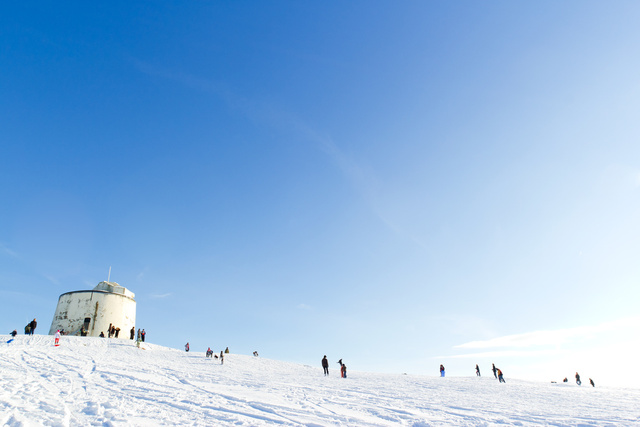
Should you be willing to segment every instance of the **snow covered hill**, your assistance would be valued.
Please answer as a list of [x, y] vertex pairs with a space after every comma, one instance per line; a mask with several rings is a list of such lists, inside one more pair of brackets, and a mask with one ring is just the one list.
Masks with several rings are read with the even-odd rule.
[[14, 342], [6, 344], [9, 336], [0, 336], [0, 367], [2, 386], [0, 398], [0, 425], [19, 426], [44, 425], [62, 426], [91, 425], [151, 425], [251, 426], [274, 425], [315, 426], [340, 426], [515, 425], [592, 425], [615, 426], [640, 424], [640, 390], [528, 382], [510, 379], [506, 373], [507, 384], [500, 384], [492, 377], [437, 377], [373, 374], [349, 369], [347, 380], [339, 378], [337, 362], [332, 362], [329, 377], [323, 377], [319, 354], [317, 367], [233, 354], [226, 355], [223, 365], [199, 352], [188, 353], [147, 343], [138, 348], [130, 341], [101, 338], [62, 337], [61, 347], [54, 347], [52, 336], [18, 336]]

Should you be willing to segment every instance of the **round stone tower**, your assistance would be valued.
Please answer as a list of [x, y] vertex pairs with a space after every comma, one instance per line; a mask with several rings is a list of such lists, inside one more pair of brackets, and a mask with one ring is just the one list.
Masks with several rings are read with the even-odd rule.
[[49, 333], [52, 336], [58, 329], [68, 334], [80, 336], [83, 329], [86, 336], [97, 337], [103, 332], [105, 337], [109, 335], [108, 330], [110, 325], [119, 329], [117, 339], [129, 339], [131, 328], [135, 328], [136, 314], [136, 304], [134, 293], [114, 282], [102, 281], [92, 290], [83, 290], [64, 293], [60, 296]]

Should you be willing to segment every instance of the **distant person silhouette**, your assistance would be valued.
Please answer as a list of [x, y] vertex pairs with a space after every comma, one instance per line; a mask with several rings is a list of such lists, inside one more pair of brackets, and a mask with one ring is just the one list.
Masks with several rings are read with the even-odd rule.
[[440, 373], [441, 377], [445, 377], [445, 369], [443, 365], [441, 363], [440, 368]]
[[506, 383], [506, 381], [504, 380], [502, 371], [499, 369], [497, 369], [498, 378], [500, 383]]
[[494, 374], [494, 376], [497, 380], [498, 377], [497, 376], [497, 367], [496, 369], [495, 364], [492, 363], [492, 370]]
[[595, 387], [594, 381], [590, 378], [589, 377], [589, 381], [593, 388], [594, 387]]
[[476, 374], [477, 376], [481, 376], [480, 371], [478, 364], [476, 364], [475, 371], [476, 369]]
[[577, 385], [581, 386], [581, 381], [580, 376], [577, 371], [575, 375]]
[[328, 366], [329, 368], [329, 363], [327, 359], [327, 356], [325, 355], [322, 360], [321, 363], [324, 371], [324, 375], [326, 376], [329, 375], [329, 371]]

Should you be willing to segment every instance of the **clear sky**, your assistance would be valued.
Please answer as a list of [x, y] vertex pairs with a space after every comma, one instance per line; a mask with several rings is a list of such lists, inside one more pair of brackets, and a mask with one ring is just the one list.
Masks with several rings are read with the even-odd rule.
[[630, 369], [640, 350], [640, 120], [640, 3], [632, 1], [346, 2], [240, 1], [236, 2], [4, 3], [0, 6], [0, 324], [4, 334], [38, 317], [38, 332], [47, 333], [60, 293], [94, 287], [108, 276], [137, 294], [137, 327], [146, 328], [149, 342], [180, 348], [189, 340], [192, 350], [219, 349], [317, 365], [325, 353], [333, 363], [342, 357], [350, 369], [436, 375], [442, 362], [450, 375], [473, 375], [476, 362], [487, 375], [492, 361], [510, 376], [556, 380], [578, 371], [602, 384], [640, 385], [640, 375]]

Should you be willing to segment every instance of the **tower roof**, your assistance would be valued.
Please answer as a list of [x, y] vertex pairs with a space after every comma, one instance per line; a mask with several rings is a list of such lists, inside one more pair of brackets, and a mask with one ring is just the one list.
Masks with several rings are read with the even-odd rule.
[[124, 287], [115, 282], [102, 281], [92, 290], [98, 290], [103, 291], [120, 294], [129, 297], [133, 299], [135, 296], [135, 294]]

